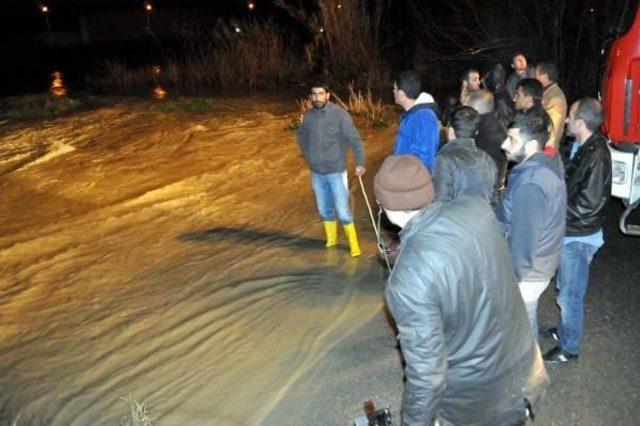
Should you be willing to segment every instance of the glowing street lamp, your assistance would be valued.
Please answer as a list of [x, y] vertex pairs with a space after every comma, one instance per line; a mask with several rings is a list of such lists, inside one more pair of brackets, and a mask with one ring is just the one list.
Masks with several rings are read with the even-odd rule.
[[49, 41], [50, 43], [52, 40], [52, 35], [50, 23], [49, 18], [49, 8], [48, 6], [44, 4], [40, 4], [39, 7], [42, 14], [44, 15], [48, 33]]
[[146, 13], [147, 21], [147, 29], [151, 30], [151, 25], [150, 16], [153, 10], [153, 7], [151, 3], [149, 2], [145, 2], [144, 7]]
[[340, 3], [337, 4], [337, 9], [341, 10], [342, 8], [342, 4]]
[[255, 6], [255, 3], [252, 1], [250, 1], [247, 5], [248, 9], [250, 10], [254, 10]]

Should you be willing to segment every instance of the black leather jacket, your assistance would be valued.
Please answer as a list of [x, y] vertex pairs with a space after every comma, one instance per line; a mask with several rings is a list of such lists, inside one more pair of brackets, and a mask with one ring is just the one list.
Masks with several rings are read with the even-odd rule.
[[565, 163], [565, 176], [567, 191], [567, 213], [566, 236], [580, 236], [593, 234], [601, 228], [604, 222], [605, 209], [611, 193], [612, 175], [612, 168], [611, 157], [606, 138], [598, 132], [592, 135], [578, 150], [572, 159], [567, 159]]
[[423, 208], [401, 232], [400, 253], [386, 289], [387, 304], [397, 324], [404, 359], [406, 380], [402, 405], [402, 424], [406, 426], [423, 426], [429, 424], [437, 412], [447, 421], [457, 425], [512, 425], [524, 420], [524, 397], [528, 399], [534, 409], [547, 388], [549, 380], [528, 322], [507, 246], [499, 224], [489, 204], [475, 196], [463, 196], [449, 203], [434, 202]]

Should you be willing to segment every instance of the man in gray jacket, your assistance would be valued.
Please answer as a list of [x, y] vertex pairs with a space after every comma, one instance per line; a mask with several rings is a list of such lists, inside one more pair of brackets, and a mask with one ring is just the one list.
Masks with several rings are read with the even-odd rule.
[[504, 226], [511, 258], [518, 281], [518, 285], [527, 310], [533, 335], [537, 338], [538, 333], [537, 312], [538, 299], [547, 287], [559, 264], [565, 230], [566, 192], [563, 169], [559, 155], [552, 156], [542, 151], [549, 136], [549, 119], [544, 111], [532, 109], [527, 112], [517, 112], [502, 146], [509, 160], [518, 163], [509, 174], [507, 191], [499, 205], [497, 216]]
[[420, 160], [412, 156], [391, 156], [386, 159], [375, 177], [374, 189], [377, 199], [391, 221], [402, 228], [400, 252], [386, 288], [386, 301], [399, 330], [398, 335], [404, 359], [406, 380], [402, 405], [402, 424], [407, 425], [429, 425], [436, 416], [446, 424], [467, 425], [515, 425], [527, 419], [526, 407], [534, 408], [548, 385], [548, 379], [538, 347], [533, 338], [510, 260], [507, 245], [495, 216], [488, 203], [477, 196], [463, 196], [449, 203], [433, 202], [434, 193], [428, 172]]
[[492, 200], [497, 178], [497, 168], [495, 163], [487, 153], [477, 147], [474, 140], [480, 120], [479, 112], [468, 106], [462, 106], [452, 110], [447, 128], [448, 143], [437, 153], [433, 174], [433, 179], [437, 201], [448, 202], [454, 200], [463, 195], [477, 195], [488, 201]]
[[323, 221], [326, 237], [326, 248], [337, 246], [337, 218], [341, 222], [349, 244], [351, 257], [355, 257], [361, 255], [352, 213], [350, 209], [346, 167], [346, 152], [348, 147], [354, 151], [356, 164], [355, 175], [362, 176], [365, 172], [363, 143], [349, 113], [329, 100], [330, 94], [327, 84], [319, 82], [313, 85], [311, 91], [312, 109], [306, 113], [297, 134], [298, 143], [311, 170], [312, 184], [315, 193], [318, 211]]

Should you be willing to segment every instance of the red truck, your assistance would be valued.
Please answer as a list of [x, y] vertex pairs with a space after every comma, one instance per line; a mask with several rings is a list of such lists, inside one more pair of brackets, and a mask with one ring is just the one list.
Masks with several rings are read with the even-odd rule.
[[610, 146], [612, 157], [613, 176], [612, 183], [612, 195], [622, 199], [626, 209], [619, 221], [620, 230], [625, 234], [640, 236], [640, 226], [627, 224], [628, 215], [640, 204], [640, 10], [636, 2], [635, 10], [626, 10], [628, 25], [620, 24], [629, 28], [619, 29], [620, 34], [606, 51], [607, 57], [601, 88], [601, 95], [605, 110], [605, 120], [603, 124], [603, 130], [611, 142]]

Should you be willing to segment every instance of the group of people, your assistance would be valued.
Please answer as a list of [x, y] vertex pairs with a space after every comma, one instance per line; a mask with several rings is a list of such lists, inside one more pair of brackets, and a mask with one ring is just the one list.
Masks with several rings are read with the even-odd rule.
[[[512, 59], [513, 72], [507, 79], [505, 69], [497, 64], [484, 77], [474, 68], [464, 74], [458, 106], [446, 112], [445, 124], [432, 95], [422, 92], [419, 75], [411, 70], [399, 74], [393, 84], [394, 101], [403, 108], [393, 154], [384, 160], [373, 181], [376, 199], [390, 221], [401, 228], [399, 252], [385, 291], [387, 305], [394, 319], [404, 360], [406, 380], [402, 408], [403, 424], [470, 424], [513, 425], [528, 421], [549, 382], [543, 362], [564, 363], [578, 360], [583, 329], [583, 303], [588, 284], [590, 261], [604, 242], [603, 229], [604, 213], [611, 189], [611, 160], [606, 139], [598, 130], [604, 118], [601, 102], [587, 97], [575, 101], [568, 110], [565, 97], [559, 86], [557, 69], [553, 63], [541, 63], [529, 68], [525, 56], [518, 52]], [[360, 254], [347, 191], [346, 149], [354, 150], [357, 176], [365, 174], [363, 143], [348, 112], [329, 101], [329, 87], [315, 82], [311, 92], [313, 107], [305, 116], [298, 131], [298, 142], [312, 172], [312, 184], [325, 231], [327, 248], [337, 245], [337, 220], [343, 225], [352, 257]], [[560, 315], [557, 326], [538, 332], [537, 301], [555, 277]], [[542, 356], [538, 344], [538, 335], [556, 342], [554, 347]], [[561, 143], [566, 132], [575, 141]]]

